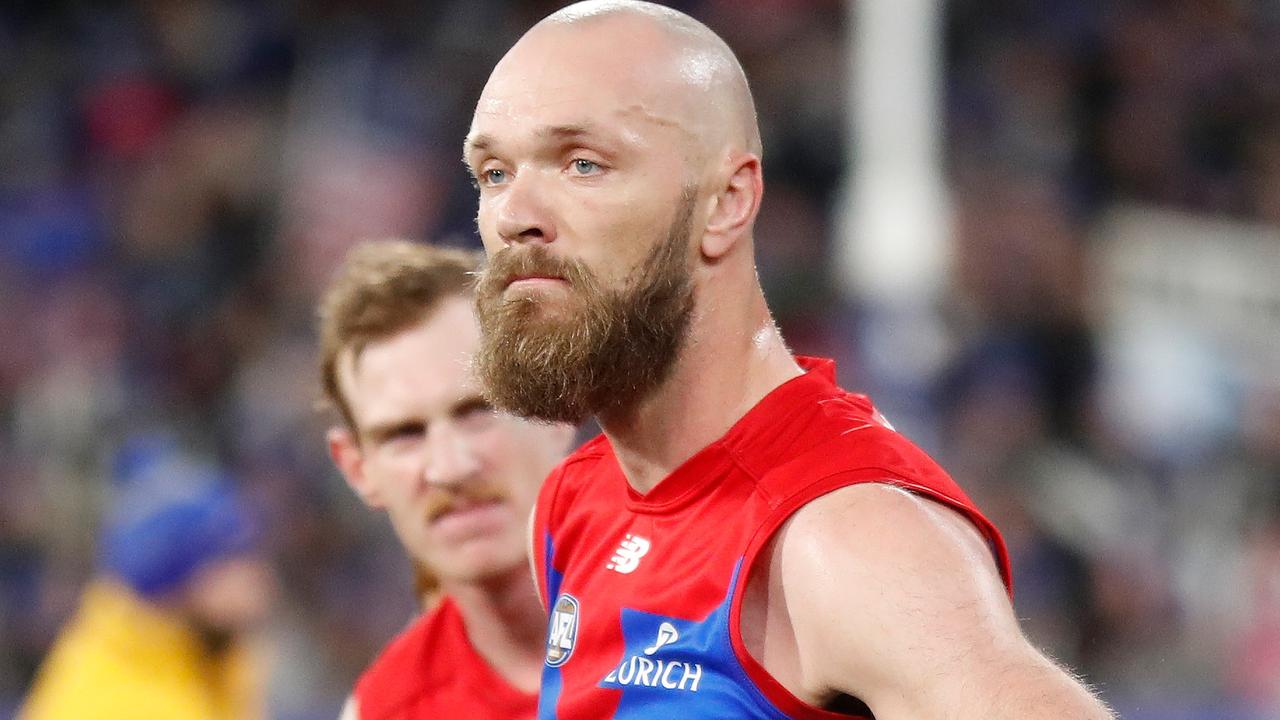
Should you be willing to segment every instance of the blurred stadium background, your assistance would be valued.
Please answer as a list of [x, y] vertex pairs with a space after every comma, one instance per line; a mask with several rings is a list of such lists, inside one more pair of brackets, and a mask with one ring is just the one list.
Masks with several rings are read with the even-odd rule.
[[[1280, 4], [1239, 0], [868, 0], [860, 6], [831, 0], [691, 0], [671, 3], [708, 22], [738, 51], [756, 90], [765, 140], [767, 195], [758, 230], [760, 275], [793, 349], [840, 359], [843, 384], [870, 392], [893, 422], [941, 459], [1004, 530], [1014, 552], [1018, 612], [1035, 641], [1085, 675], [1128, 719], [1280, 718]], [[9, 716], [88, 575], [117, 449], [137, 434], [172, 429], [228, 470], [261, 508], [283, 592], [272, 625], [271, 711], [281, 720], [333, 718], [355, 673], [411, 614], [411, 574], [383, 520], [363, 509], [331, 468], [321, 440], [326, 418], [314, 412], [313, 303], [339, 256], [356, 237], [398, 235], [474, 246], [474, 199], [458, 158], [474, 101], [493, 63], [527, 26], [562, 3], [529, 1], [171, 0], [25, 2], [0, 8], [0, 718]]]

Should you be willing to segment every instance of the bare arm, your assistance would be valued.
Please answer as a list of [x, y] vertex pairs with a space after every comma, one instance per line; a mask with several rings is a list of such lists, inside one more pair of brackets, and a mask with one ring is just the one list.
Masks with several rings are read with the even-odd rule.
[[940, 718], [996, 720], [1101, 719], [1114, 717], [1087, 688], [1032, 647], [1021, 632], [985, 541], [971, 523], [949, 508], [887, 485], [858, 485], [828, 494], [798, 511], [780, 535], [777, 548], [781, 585], [806, 685], [826, 693], [840, 692], [861, 698], [881, 720]]

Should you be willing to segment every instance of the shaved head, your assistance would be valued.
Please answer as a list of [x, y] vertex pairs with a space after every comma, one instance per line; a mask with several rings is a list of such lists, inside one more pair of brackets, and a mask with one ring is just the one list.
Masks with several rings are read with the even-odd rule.
[[699, 104], [713, 117], [707, 118], [729, 135], [728, 139], [747, 151], [759, 155], [762, 151], [755, 106], [744, 71], [730, 47], [715, 32], [699, 21], [675, 9], [653, 3], [634, 0], [586, 0], [566, 7], [545, 18], [531, 32], [543, 26], [589, 29], [591, 24], [605, 20], [649, 24], [651, 28], [665, 35], [669, 43], [670, 56], [664, 58], [685, 85], [694, 103]]
[[477, 357], [491, 400], [507, 410], [540, 418], [579, 419], [585, 414], [620, 416], [641, 403], [670, 377], [698, 324], [700, 297], [711, 307], [763, 307], [753, 261], [752, 231], [763, 188], [756, 110], [743, 70], [727, 44], [706, 26], [680, 12], [653, 3], [593, 0], [568, 6], [533, 26], [496, 65], [477, 104], [463, 154], [478, 187], [477, 227], [489, 258], [476, 295], [486, 346]]
[[695, 163], [718, 159], [723, 153], [736, 151], [760, 155], [762, 150], [755, 107], [745, 74], [732, 50], [717, 34], [696, 19], [674, 9], [652, 3], [629, 0], [587, 0], [566, 7], [546, 17], [525, 34], [495, 68], [480, 102], [498, 100], [511, 86], [504, 79], [532, 92], [537, 86], [528, 81], [542, 62], [563, 60], [577, 48], [584, 49], [584, 43], [600, 46], [601, 54], [581, 53], [575, 74], [587, 78], [593, 72], [627, 88], [634, 102], [624, 109], [680, 131], [688, 159]]

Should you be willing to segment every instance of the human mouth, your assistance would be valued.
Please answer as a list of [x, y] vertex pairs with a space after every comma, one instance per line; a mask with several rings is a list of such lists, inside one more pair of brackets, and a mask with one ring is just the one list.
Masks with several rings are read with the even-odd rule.
[[514, 275], [509, 278], [507, 284], [508, 288], [525, 286], [532, 287], [547, 285], [567, 284], [567, 281], [561, 276], [549, 274], [529, 274], [525, 275]]
[[467, 536], [492, 532], [505, 524], [509, 514], [505, 503], [497, 499], [457, 501], [429, 516], [428, 523], [433, 531], [445, 536]]
[[551, 275], [524, 275], [511, 277], [504, 291], [511, 293], [525, 295], [554, 292], [558, 289], [567, 289], [569, 285], [568, 281], [563, 277]]

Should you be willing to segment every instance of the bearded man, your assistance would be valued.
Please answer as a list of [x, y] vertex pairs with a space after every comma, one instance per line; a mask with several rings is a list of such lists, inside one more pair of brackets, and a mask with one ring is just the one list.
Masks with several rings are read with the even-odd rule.
[[593, 414], [604, 431], [557, 467], [539, 495], [533, 531], [539, 586], [550, 614], [538, 717], [559, 719], [682, 717], [715, 718], [1103, 718], [1111, 715], [1088, 690], [1027, 643], [1012, 612], [1008, 560], [1000, 534], [939, 466], [885, 423], [868, 399], [837, 388], [831, 361], [791, 356], [774, 324], [755, 273], [752, 230], [762, 196], [761, 145], [752, 98], [742, 69], [723, 39], [682, 13], [647, 2], [605, 1], [573, 4], [539, 22], [498, 62], [478, 102], [463, 154], [479, 186], [478, 228], [489, 258], [476, 295], [484, 337], [478, 357], [488, 395], [505, 410], [540, 419], [573, 422]]

